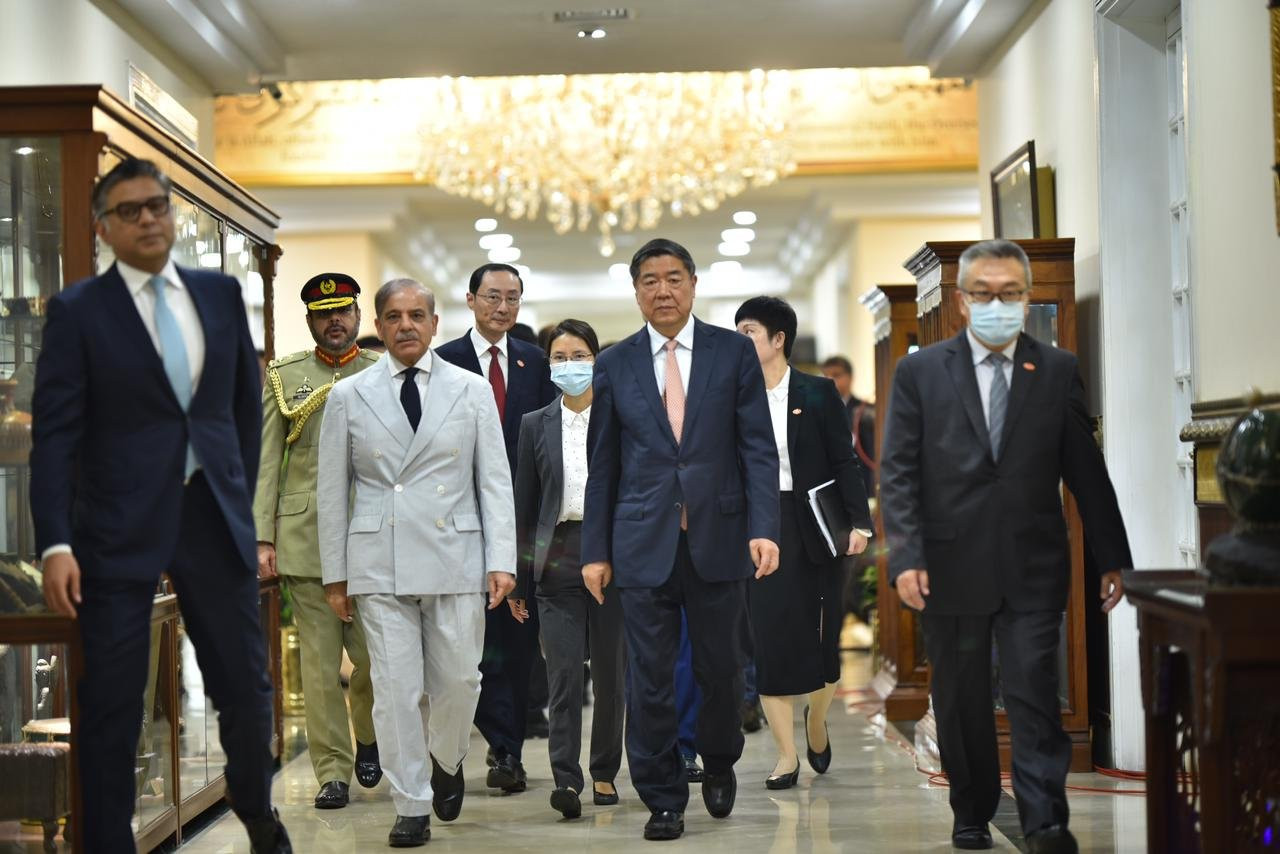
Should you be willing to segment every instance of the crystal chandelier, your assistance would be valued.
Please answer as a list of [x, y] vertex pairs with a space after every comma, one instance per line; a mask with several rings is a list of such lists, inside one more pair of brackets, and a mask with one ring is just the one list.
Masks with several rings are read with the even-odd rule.
[[715, 209], [724, 200], [750, 188], [769, 185], [795, 169], [788, 140], [795, 94], [788, 71], [753, 71], [482, 78], [433, 78], [425, 89], [424, 120], [420, 129], [421, 158], [416, 177], [452, 194], [475, 199], [513, 218], [536, 219], [542, 211], [558, 235], [596, 223], [602, 256], [614, 254], [613, 230], [653, 229], [666, 211], [677, 217]]

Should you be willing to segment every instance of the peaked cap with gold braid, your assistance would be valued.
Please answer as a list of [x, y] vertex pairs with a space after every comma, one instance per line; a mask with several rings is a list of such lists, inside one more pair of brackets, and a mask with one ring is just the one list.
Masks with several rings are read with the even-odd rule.
[[351, 276], [339, 273], [322, 273], [308, 280], [301, 289], [301, 298], [309, 311], [320, 311], [346, 307], [352, 304], [361, 291], [360, 286]]

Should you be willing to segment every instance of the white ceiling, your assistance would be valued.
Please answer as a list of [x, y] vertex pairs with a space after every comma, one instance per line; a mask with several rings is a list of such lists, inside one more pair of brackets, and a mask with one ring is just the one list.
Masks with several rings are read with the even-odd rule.
[[[600, 0], [220, 0], [100, 0], [126, 9], [142, 26], [185, 58], [220, 93], [254, 91], [260, 81], [515, 74], [927, 65], [939, 76], [971, 76], [1035, 0], [633, 0], [608, 8]], [[606, 8], [626, 9], [626, 20], [598, 24], [608, 33], [604, 39], [577, 38], [577, 30], [597, 23], [557, 23], [555, 12], [597, 12]]]

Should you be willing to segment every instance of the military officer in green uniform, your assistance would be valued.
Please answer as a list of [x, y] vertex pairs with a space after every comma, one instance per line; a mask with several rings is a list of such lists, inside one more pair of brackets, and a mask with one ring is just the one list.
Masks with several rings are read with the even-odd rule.
[[[316, 347], [271, 361], [264, 385], [261, 460], [254, 504], [260, 576], [281, 575], [291, 595], [301, 650], [301, 678], [305, 697], [307, 737], [312, 763], [320, 788], [313, 803], [320, 810], [346, 807], [353, 770], [359, 783], [369, 789], [382, 777], [372, 719], [373, 696], [366, 643], [360, 620], [344, 624], [327, 605], [322, 585], [316, 514], [317, 452], [324, 402], [334, 383], [375, 363], [381, 354], [360, 349], [355, 343], [359, 328], [358, 284], [351, 276], [327, 272], [309, 279], [300, 292]], [[354, 666], [350, 681], [351, 724], [339, 675], [344, 647]], [[353, 755], [351, 735], [353, 725], [356, 743]]]

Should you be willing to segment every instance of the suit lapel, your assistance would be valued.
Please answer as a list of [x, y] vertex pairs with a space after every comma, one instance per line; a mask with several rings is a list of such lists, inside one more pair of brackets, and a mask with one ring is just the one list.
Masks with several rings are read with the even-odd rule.
[[628, 349], [628, 359], [643, 398], [649, 406], [664, 436], [669, 440], [673, 447], [677, 445], [664, 404], [658, 392], [653, 364], [653, 355], [650, 349], [650, 341], [647, 325], [631, 339]]
[[561, 403], [558, 398], [545, 413], [543, 423], [544, 428], [541, 434], [541, 440], [544, 444], [544, 452], [549, 464], [551, 481], [551, 494], [559, 498], [563, 493], [564, 474], [563, 469], [563, 428]]
[[694, 318], [694, 338], [689, 381], [687, 385], [685, 416], [683, 427], [684, 435], [690, 435], [696, 420], [709, 378], [714, 366], [713, 352], [716, 346], [716, 329]]
[[396, 385], [392, 380], [389, 366], [381, 363], [390, 357], [385, 355], [377, 364], [366, 370], [359, 373], [355, 380], [357, 393], [361, 396], [384, 427], [396, 440], [402, 448], [408, 449], [414, 437], [399, 399]]
[[[523, 415], [527, 410], [523, 402], [526, 391], [530, 387], [531, 370], [514, 349], [515, 340], [508, 334], [507, 341], [507, 363], [505, 421], [512, 422], [511, 426], [518, 432]], [[504, 433], [507, 428], [504, 423]]]
[[480, 365], [479, 358], [476, 354], [471, 337], [471, 332], [469, 329], [458, 341], [460, 352], [460, 362], [459, 366], [477, 374], [484, 375]]
[[966, 333], [963, 329], [959, 335], [948, 342], [949, 355], [947, 361], [947, 368], [976, 436], [986, 449], [988, 456], [992, 457], [990, 439], [982, 406], [970, 349]]
[[[801, 420], [808, 402], [804, 393], [803, 381], [800, 377], [800, 372], [792, 367], [788, 387], [787, 438], [788, 457], [793, 461], [798, 459], [797, 436]], [[795, 470], [793, 466], [793, 475]]]
[[1000, 447], [1004, 450], [1008, 445], [1008, 438], [1026, 400], [1035, 377], [1041, 357], [1038, 344], [1030, 335], [1022, 334], [1014, 353], [1012, 379]]
[[114, 263], [102, 276], [100, 284], [103, 289], [102, 301], [115, 323], [117, 329], [123, 333], [120, 340], [134, 343], [142, 360], [153, 375], [153, 381], [161, 387], [175, 406], [179, 404], [164, 368], [162, 360], [153, 340], [142, 320], [133, 297]]
[[465, 391], [460, 382], [445, 368], [443, 359], [432, 353], [431, 369], [420, 422], [406, 453], [401, 468], [401, 472], [418, 456], [439, 430], [445, 419]]

